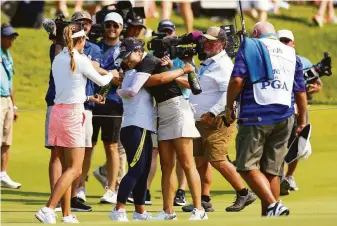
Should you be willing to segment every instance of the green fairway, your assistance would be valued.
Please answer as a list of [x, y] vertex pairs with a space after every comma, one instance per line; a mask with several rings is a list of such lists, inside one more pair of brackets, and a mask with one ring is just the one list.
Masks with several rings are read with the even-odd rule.
[[[226, 181], [215, 171], [212, 188], [212, 201], [217, 211], [209, 214], [210, 219], [209, 223], [213, 225], [242, 225], [261, 226], [270, 224], [277, 225], [336, 225], [337, 219], [337, 167], [336, 163], [337, 155], [336, 149], [337, 145], [335, 128], [337, 128], [336, 110], [310, 111], [310, 120], [313, 125], [312, 141], [313, 155], [306, 161], [301, 163], [296, 174], [296, 180], [301, 190], [286, 197], [281, 197], [282, 201], [291, 209], [291, 216], [287, 218], [271, 219], [264, 219], [259, 217], [260, 205], [256, 202], [240, 213], [227, 213], [223, 210], [234, 200], [234, 192]], [[10, 225], [25, 225], [38, 222], [34, 217], [34, 213], [45, 204], [49, 196], [48, 169], [49, 151], [43, 148], [44, 130], [44, 114], [28, 113], [21, 112], [19, 121], [15, 123], [15, 134], [10, 163], [8, 172], [12, 178], [19, 181], [23, 186], [18, 190], [2, 189], [1, 206], [1, 220], [3, 224], [10, 223]], [[98, 204], [100, 196], [104, 194], [104, 190], [91, 175], [87, 184], [88, 198], [88, 204], [93, 206], [93, 213], [76, 213], [82, 224], [93, 225], [111, 224], [108, 215], [112, 208], [112, 205], [102, 205]], [[154, 212], [161, 210], [162, 200], [160, 190], [160, 171], [158, 171], [151, 190], [154, 204], [147, 209]], [[104, 153], [101, 145], [97, 147], [93, 160], [92, 170], [104, 161]], [[179, 221], [173, 224], [185, 224], [189, 215], [183, 212], [177, 207]], [[311, 110], [320, 109], [333, 106], [313, 106]], [[232, 158], [234, 155], [233, 144], [230, 151]], [[132, 211], [132, 205], [128, 205], [127, 210]], [[159, 222], [163, 224], [172, 224], [172, 222]], [[146, 224], [158, 224], [153, 222], [146, 222]], [[199, 221], [194, 224], [204, 224]], [[191, 201], [190, 196], [187, 201]]]
[[[329, 51], [333, 62], [333, 77], [323, 77], [324, 88], [321, 93], [313, 96], [316, 103], [331, 104], [311, 106], [309, 115], [313, 128], [311, 143], [313, 151], [312, 155], [306, 162], [301, 162], [296, 175], [296, 181], [301, 190], [281, 198], [284, 204], [290, 208], [291, 214], [288, 218], [267, 219], [259, 217], [260, 213], [260, 202], [256, 202], [240, 213], [226, 213], [224, 208], [231, 204], [234, 199], [235, 193], [228, 183], [221, 177], [219, 173], [215, 172], [212, 188], [212, 202], [215, 208], [216, 212], [208, 214], [210, 219], [207, 223], [213, 226], [227, 225], [232, 226], [267, 226], [303, 225], [307, 226], [328, 225], [337, 226], [337, 140], [336, 136], [337, 120], [337, 110], [314, 110], [336, 107], [337, 99], [337, 72], [336, 68], [337, 52], [337, 25], [328, 25], [323, 28], [311, 27], [311, 17], [316, 11], [315, 7], [307, 5], [296, 6], [292, 5], [290, 10], [282, 11], [280, 15], [270, 17], [270, 21], [275, 25], [276, 29], [292, 29], [296, 39], [296, 49], [299, 54], [308, 57], [313, 63], [317, 63], [323, 56], [323, 51]], [[44, 148], [44, 124], [46, 107], [44, 99], [48, 84], [50, 65], [48, 52], [50, 43], [47, 33], [43, 30], [23, 29], [17, 29], [20, 35], [11, 50], [15, 66], [14, 88], [16, 93], [16, 105], [20, 108], [19, 118], [14, 127], [14, 138], [9, 165], [8, 172], [12, 179], [22, 183], [22, 188], [18, 190], [1, 189], [1, 225], [33, 225], [38, 222], [34, 216], [35, 212], [44, 205], [49, 197], [48, 164], [50, 151]], [[98, 226], [112, 224], [108, 216], [113, 206], [98, 204], [99, 200], [105, 191], [91, 174], [94, 169], [105, 161], [105, 156], [102, 144], [99, 144], [95, 151], [87, 189], [88, 199], [87, 203], [93, 207], [93, 212], [76, 214], [82, 224]], [[162, 202], [160, 180], [161, 174], [159, 169], [151, 189], [153, 205], [147, 208], [154, 214], [161, 210]], [[190, 215], [182, 212], [181, 208], [175, 207], [180, 221], [174, 222], [160, 222], [160, 224], [191, 225], [187, 220]], [[196, 29], [205, 30], [212, 25], [221, 25], [204, 18], [197, 18], [195, 22]], [[183, 19], [179, 16], [174, 14], [173, 19], [177, 26], [178, 34], [184, 34]], [[159, 21], [155, 19], [148, 19], [147, 24], [151, 29], [155, 30]], [[251, 19], [246, 18], [246, 27], [250, 30], [254, 23]], [[235, 157], [234, 143], [230, 150], [230, 158]], [[132, 205], [128, 205], [129, 219], [132, 218]], [[46, 16], [50, 16], [49, 11], [52, 3], [47, 3]], [[135, 224], [158, 224], [158, 222], [138, 222]], [[195, 222], [197, 226], [206, 222]], [[57, 221], [61, 222], [61, 213]], [[1, 21], [5, 20], [2, 14]], [[188, 196], [189, 203], [192, 197]]]

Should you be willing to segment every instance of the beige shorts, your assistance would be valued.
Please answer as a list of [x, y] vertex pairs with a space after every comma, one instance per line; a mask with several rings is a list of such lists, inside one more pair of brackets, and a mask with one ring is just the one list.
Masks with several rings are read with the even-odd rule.
[[249, 126], [239, 125], [238, 133], [236, 139], [236, 165], [238, 171], [248, 171], [258, 169], [269, 174], [277, 176], [282, 176], [281, 168], [287, 153], [287, 145], [294, 123], [294, 117], [291, 117], [281, 122], [269, 125]]
[[1, 127], [0, 137], [1, 141], [1, 146], [4, 145], [12, 145], [13, 122], [14, 120], [14, 110], [12, 101], [10, 97], [1, 97], [1, 103], [0, 108], [1, 110], [0, 115], [1, 123], [0, 121]]
[[194, 157], [206, 157], [210, 161], [227, 161], [228, 149], [232, 141], [234, 134], [236, 123], [232, 123], [230, 127], [225, 126], [221, 116], [219, 116], [214, 118], [213, 127], [208, 127], [200, 122], [196, 122], [196, 126], [201, 136], [193, 141], [193, 151]]

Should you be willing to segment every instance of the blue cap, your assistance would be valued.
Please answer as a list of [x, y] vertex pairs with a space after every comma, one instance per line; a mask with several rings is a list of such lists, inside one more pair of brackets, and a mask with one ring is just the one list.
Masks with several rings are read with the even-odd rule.
[[128, 37], [123, 40], [119, 48], [120, 52], [120, 53], [116, 59], [120, 59], [122, 60], [126, 58], [134, 51], [138, 49], [142, 49], [144, 44], [143, 42], [133, 37]]
[[158, 25], [158, 32], [162, 32], [163, 30], [168, 29], [172, 31], [175, 31], [176, 29], [175, 25], [174, 24], [171, 20], [165, 19], [163, 21], [162, 19]]
[[16, 32], [15, 32], [13, 28], [10, 24], [6, 23], [4, 24], [2, 24], [1, 29], [1, 36], [10, 36], [14, 35], [18, 36], [20, 35]]

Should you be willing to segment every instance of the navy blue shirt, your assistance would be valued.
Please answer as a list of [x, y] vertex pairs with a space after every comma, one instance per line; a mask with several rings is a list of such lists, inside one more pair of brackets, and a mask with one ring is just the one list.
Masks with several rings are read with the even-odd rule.
[[[102, 68], [106, 70], [112, 70], [116, 69], [119, 70], [119, 69], [115, 64], [115, 59], [118, 55], [119, 54], [119, 50], [120, 42], [114, 46], [109, 46], [104, 43], [104, 39], [97, 44], [101, 49], [102, 50], [101, 67]], [[110, 101], [114, 102], [118, 104], [122, 104], [122, 99], [118, 96], [116, 92], [118, 87], [112, 84], [106, 98], [109, 102]], [[96, 86], [95, 84], [95, 89], [96, 93], [100, 93], [101, 87]]]
[[[246, 125], [264, 125], [277, 123], [282, 121], [290, 117], [294, 114], [294, 94], [292, 94], [292, 101], [290, 109], [288, 106], [276, 104], [264, 105], [260, 105], [256, 103], [254, 96], [253, 90], [253, 86], [249, 79], [249, 73], [247, 65], [244, 56], [243, 49], [241, 48], [237, 51], [234, 68], [232, 73], [232, 77], [239, 77], [245, 79], [245, 83], [241, 93], [240, 102], [240, 109], [239, 118], [254, 118], [261, 117], [263, 121], [257, 122], [250, 122], [244, 121], [243, 124]], [[296, 55], [296, 67], [295, 71], [293, 88], [293, 92], [306, 92], [303, 72], [303, 67], [300, 58]]]
[[[101, 56], [101, 52], [100, 48], [96, 45], [87, 41], [86, 42], [83, 51], [85, 55], [87, 55], [90, 60], [99, 62], [100, 64]], [[50, 70], [49, 83], [49, 85], [45, 99], [48, 107], [54, 105], [55, 92], [55, 86], [53, 77], [52, 72], [52, 70]], [[89, 96], [93, 96], [95, 93], [95, 88], [94, 84], [91, 80], [87, 79], [86, 90], [86, 95]], [[53, 61], [55, 56], [55, 44], [51, 44], [49, 54], [51, 63], [51, 65]], [[94, 106], [94, 102], [85, 102], [84, 105], [86, 110], [92, 110]]]

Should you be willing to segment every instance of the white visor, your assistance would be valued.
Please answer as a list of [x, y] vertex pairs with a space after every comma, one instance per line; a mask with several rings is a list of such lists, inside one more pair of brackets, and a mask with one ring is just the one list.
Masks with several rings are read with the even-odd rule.
[[80, 31], [75, 33], [70, 37], [75, 38], [85, 36], [87, 35], [85, 34], [84, 30], [82, 30]]

